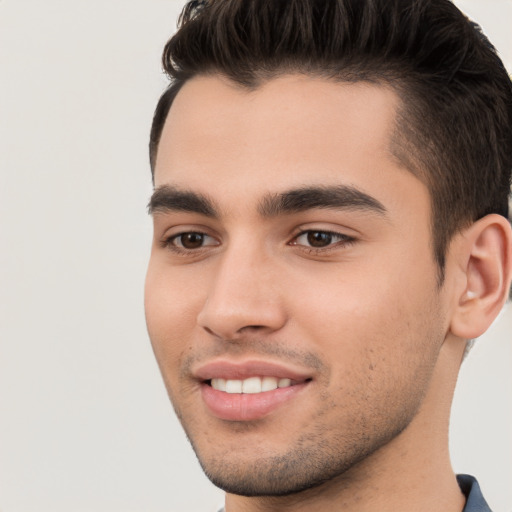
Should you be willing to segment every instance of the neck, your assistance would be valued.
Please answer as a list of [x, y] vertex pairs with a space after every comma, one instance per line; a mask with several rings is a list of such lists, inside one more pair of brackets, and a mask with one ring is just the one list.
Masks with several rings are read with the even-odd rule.
[[417, 414], [405, 430], [387, 444], [343, 474], [318, 487], [289, 496], [277, 497], [246, 497], [228, 494], [226, 498], [226, 512], [371, 512], [392, 512], [410, 510], [417, 512], [461, 512], [465, 503], [451, 466], [448, 448], [448, 427], [451, 402], [464, 347], [462, 340], [448, 337], [441, 350], [429, 389]]

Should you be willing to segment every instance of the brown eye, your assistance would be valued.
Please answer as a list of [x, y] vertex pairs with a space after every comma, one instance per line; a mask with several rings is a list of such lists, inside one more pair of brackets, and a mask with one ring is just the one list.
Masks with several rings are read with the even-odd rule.
[[328, 231], [318, 230], [305, 230], [297, 236], [291, 243], [291, 245], [301, 246], [305, 248], [320, 250], [326, 249], [342, 248], [355, 242], [354, 238], [345, 234]]
[[170, 248], [174, 248], [178, 250], [188, 250], [190, 251], [200, 249], [207, 246], [214, 246], [218, 245], [218, 241], [214, 238], [204, 233], [198, 232], [185, 232], [172, 236], [165, 244]]
[[178, 237], [179, 243], [177, 244], [184, 248], [189, 249], [195, 249], [199, 248], [203, 245], [204, 241], [204, 235], [201, 233], [184, 233]]
[[331, 233], [319, 231], [309, 231], [307, 234], [307, 240], [308, 244], [312, 247], [325, 247], [331, 244], [333, 237]]

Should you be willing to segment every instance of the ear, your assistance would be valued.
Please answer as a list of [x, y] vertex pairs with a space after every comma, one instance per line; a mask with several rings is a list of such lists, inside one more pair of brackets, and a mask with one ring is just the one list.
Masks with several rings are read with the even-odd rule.
[[472, 339], [478, 337], [486, 331], [501, 310], [508, 296], [512, 275], [512, 232], [510, 224], [504, 216], [492, 214], [484, 217], [473, 224], [463, 232], [454, 249], [457, 253], [458, 264], [463, 273], [464, 279], [459, 281], [465, 285], [460, 287], [454, 298], [456, 302], [450, 324], [452, 334], [464, 339]]

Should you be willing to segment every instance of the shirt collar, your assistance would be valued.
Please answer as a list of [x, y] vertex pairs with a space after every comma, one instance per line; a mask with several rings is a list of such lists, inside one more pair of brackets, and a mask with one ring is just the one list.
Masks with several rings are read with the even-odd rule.
[[489, 506], [483, 496], [479, 485], [475, 478], [469, 475], [457, 475], [457, 480], [461, 490], [466, 497], [466, 503], [463, 512], [492, 512]]

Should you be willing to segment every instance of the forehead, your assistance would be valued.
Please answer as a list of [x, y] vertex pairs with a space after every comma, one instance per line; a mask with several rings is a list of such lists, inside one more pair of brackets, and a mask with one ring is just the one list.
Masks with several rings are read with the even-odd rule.
[[155, 167], [155, 183], [157, 187], [168, 184], [220, 196], [243, 199], [247, 205], [268, 192], [278, 192], [299, 186], [344, 184], [368, 191], [384, 176], [388, 185], [403, 179], [407, 173], [390, 153], [390, 144], [395, 125], [395, 115], [399, 100], [391, 88], [359, 82], [351, 84], [298, 75], [288, 75], [265, 82], [254, 90], [241, 87], [219, 76], [200, 76], [187, 82], [174, 100], [163, 130]]

